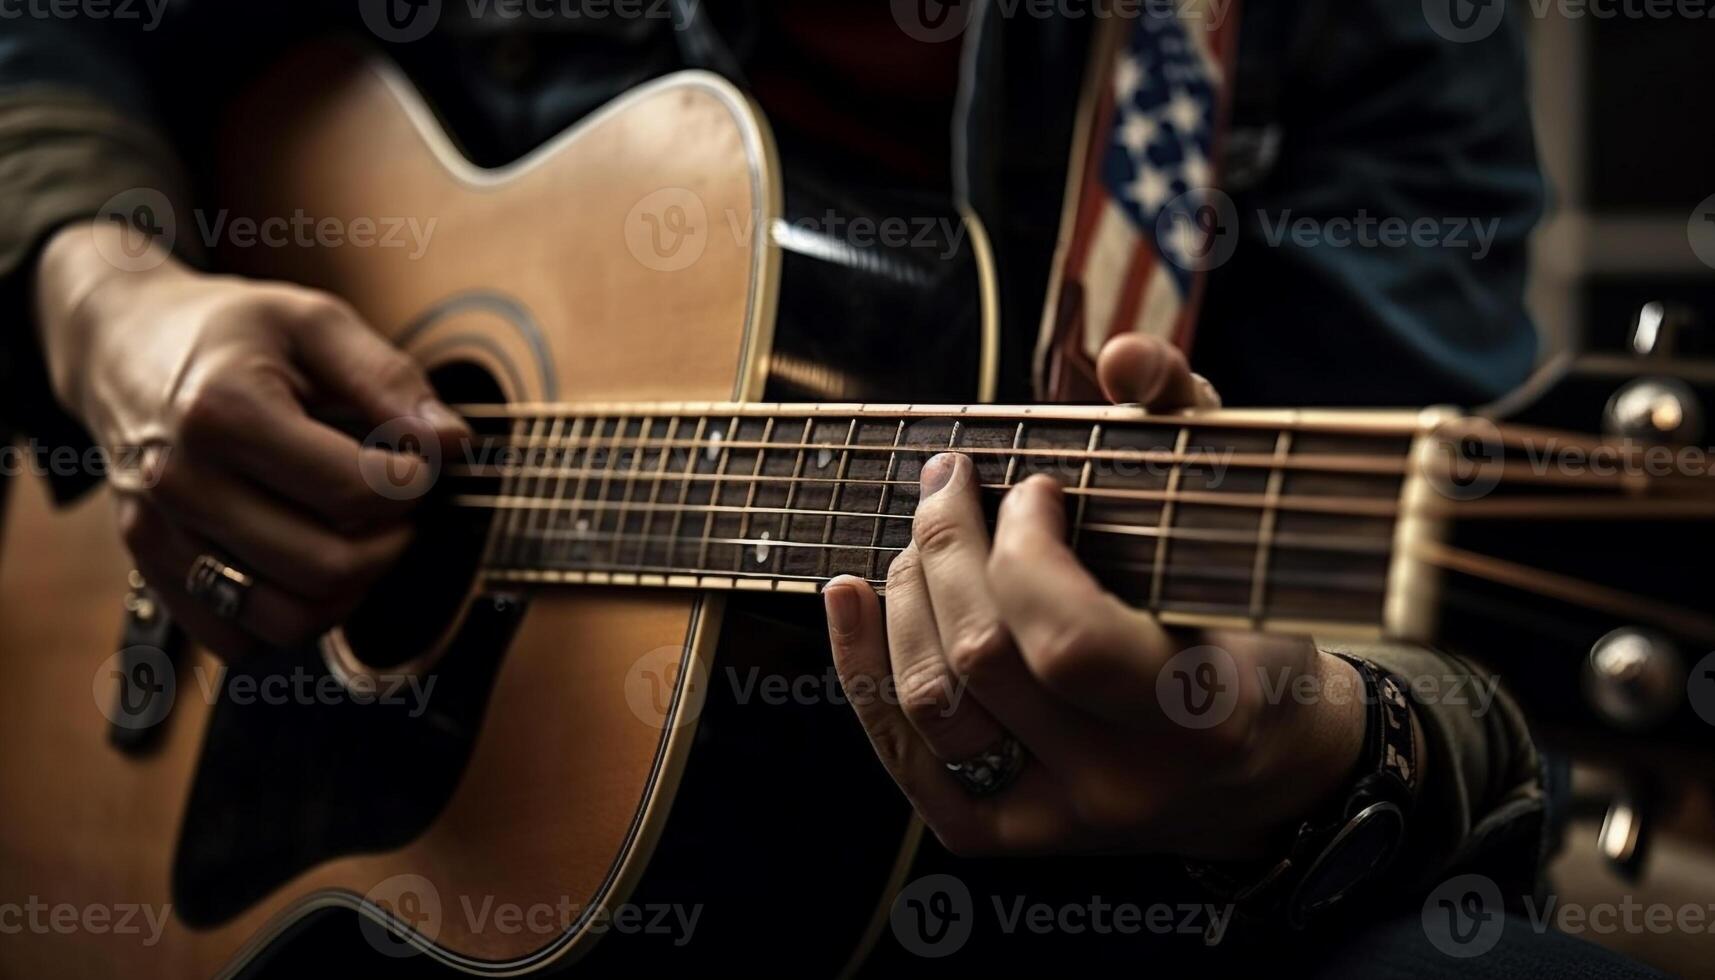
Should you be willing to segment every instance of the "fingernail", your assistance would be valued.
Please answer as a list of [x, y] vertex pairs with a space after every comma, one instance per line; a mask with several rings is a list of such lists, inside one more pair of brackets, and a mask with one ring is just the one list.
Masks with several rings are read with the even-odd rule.
[[418, 406], [418, 414], [438, 431], [460, 431], [467, 428], [465, 420], [436, 398], [426, 398]]
[[835, 585], [824, 589], [824, 604], [830, 627], [836, 634], [849, 635], [856, 630], [858, 623], [858, 598], [851, 586]]
[[1200, 392], [1199, 399], [1203, 407], [1218, 408], [1222, 407], [1223, 402], [1218, 390], [1208, 379], [1201, 375], [1193, 373], [1192, 377]]
[[922, 494], [925, 498], [937, 493], [947, 485], [955, 469], [955, 462], [951, 454], [938, 454], [926, 462], [920, 474]]

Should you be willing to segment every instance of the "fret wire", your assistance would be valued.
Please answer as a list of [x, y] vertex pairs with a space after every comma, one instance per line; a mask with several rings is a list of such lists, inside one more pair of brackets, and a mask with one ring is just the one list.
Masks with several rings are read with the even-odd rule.
[[[520, 550], [528, 551], [531, 546], [537, 520], [546, 514], [550, 516], [552, 512], [540, 512], [524, 515], [519, 539], [514, 542], [514, 555]], [[546, 476], [538, 475], [533, 478], [527, 473], [520, 477], [518, 485], [518, 494], [540, 498]], [[550, 445], [538, 450], [542, 455], [538, 457], [541, 464], [545, 467], [553, 450]], [[542, 421], [547, 427], [547, 436], [551, 441], [556, 426], [561, 425], [563, 420], [554, 420], [550, 425], [547, 419]], [[529, 460], [529, 450], [525, 458]]]
[[[699, 546], [697, 566], [707, 568], [707, 554], [710, 544], [709, 540], [713, 533], [713, 524], [716, 514], [712, 509], [706, 517], [703, 532]], [[729, 469], [731, 448], [723, 445], [718, 457], [716, 473], [727, 473]], [[736, 435], [741, 423], [740, 417], [732, 417], [727, 434]], [[718, 501], [719, 491], [718, 485], [711, 495], [711, 501]]]
[[[625, 529], [628, 510], [627, 505], [631, 503], [645, 450], [640, 448], [632, 451], [632, 460], [621, 496], [621, 505], [617, 514], [617, 530], [622, 533]], [[644, 417], [641, 426], [641, 434], [646, 439], [654, 424], [654, 417]], [[613, 551], [613, 562], [619, 563], [621, 545], [616, 540]]]
[[[857, 432], [858, 420], [854, 418], [849, 421], [845, 442], [845, 447], [841, 452], [841, 459], [836, 472], [836, 482], [830, 495], [829, 514], [825, 519], [823, 542], [831, 544], [835, 517], [843, 499], [850, 459], [850, 450]], [[819, 573], [825, 577], [830, 570], [831, 551], [822, 551], [819, 566]]]
[[[1164, 575], [1176, 495], [1183, 471], [1179, 464], [1175, 464], [1168, 475], [1165, 491], [1167, 497], [1163, 502], [1162, 511], [1157, 525], [1163, 533], [1157, 540], [1157, 546], [1155, 550], [1154, 569], [1150, 586], [1150, 607], [1155, 608], [1160, 606], [1164, 589]], [[1175, 455], [1181, 455], [1189, 442], [1191, 431], [1190, 427], [1184, 426], [1179, 429], [1175, 445]]]
[[[550, 486], [554, 486], [557, 493], [559, 481], [557, 476], [545, 475], [537, 482], [535, 494], [539, 497], [545, 494]], [[564, 467], [566, 450], [560, 449], [557, 456], [552, 449], [544, 455], [543, 459], [556, 459], [560, 466]], [[553, 519], [557, 516], [557, 512], [552, 512], [545, 515], [544, 526], [552, 529]], [[563, 427], [562, 432], [568, 431]]]
[[[898, 424], [893, 445], [895, 451], [890, 454], [884, 478], [889, 481], [893, 481], [897, 471], [897, 450], [907, 430], [907, 422], [902, 418]], [[872, 549], [867, 566], [868, 577], [873, 578], [877, 575], [877, 556], [875, 548], [881, 542], [884, 524], [879, 518], [874, 523], [872, 535]], [[893, 487], [889, 485], [881, 488], [877, 510], [878, 515], [887, 513]]]
[[1026, 422], [1020, 420], [1017, 425], [1011, 452], [1009, 456], [1003, 486], [1009, 488], [1016, 486], [1016, 471], [1020, 462], [1019, 451], [1023, 446]]
[[[1265, 493], [1265, 504], [1261, 517], [1252, 578], [1250, 613], [1253, 625], [1262, 624], [1267, 571], [1276, 526], [1278, 510], [1276, 506], [1283, 489], [1285, 473], [1283, 467], [1271, 470]], [[1283, 462], [1290, 454], [1292, 442], [1292, 431], [1282, 429], [1277, 438], [1275, 453]]]
[[[778, 537], [783, 541], [789, 540], [791, 536], [790, 523], [804, 467], [806, 450], [800, 447], [796, 454], [792, 476], [787, 486], [787, 492], [783, 509], [788, 512], [780, 516]], [[807, 443], [813, 433], [814, 418], [806, 418], [800, 444]], [[784, 571], [785, 550], [776, 551], [775, 571]]]
[[[645, 537], [652, 531], [654, 520], [671, 451], [663, 448], [653, 479], [648, 504], [648, 508], [645, 512], [642, 530]], [[668, 438], [671, 439], [679, 427], [681, 420], [679, 416], [672, 416], [668, 423]], [[646, 563], [648, 557], [646, 545], [639, 549], [639, 567]]]
[[[1079, 542], [1088, 499], [1088, 494], [1078, 494], [1071, 532], [1071, 546], [1075, 553]], [[1093, 461], [1087, 457], [1082, 468], [1079, 484], [1079, 490], [1089, 490], [1091, 481]], [[1088, 449], [1092, 452], [1097, 449], [1102, 431], [1101, 424], [1093, 424]]]
[[[581, 450], [585, 456], [573, 495], [573, 506], [567, 522], [567, 527], [581, 531], [587, 531], [589, 522], [582, 514], [586, 503], [586, 493], [591, 478], [596, 475], [596, 471], [590, 467], [591, 448], [586, 447]], [[561, 553], [561, 559], [570, 563], [576, 554], [577, 544], [576, 540], [568, 539]], [[600, 437], [605, 420], [601, 417], [597, 417], [591, 430], [592, 442]], [[616, 424], [623, 426], [623, 420], [616, 420]]]
[[[678, 498], [680, 507], [675, 510], [667, 554], [667, 564], [671, 565], [681, 537], [681, 527], [685, 512], [684, 507], [688, 499], [696, 462], [696, 452], [687, 450], [683, 478]], [[695, 440], [700, 442], [707, 428], [708, 422], [707, 417], [699, 417], [696, 425]]]
[[[515, 561], [519, 538], [519, 515], [511, 515], [506, 527], [505, 542], [501, 552], [508, 557], [508, 561]], [[525, 489], [525, 481], [523, 477], [513, 481], [514, 492]], [[533, 436], [544, 423], [544, 419], [538, 418], [531, 423]]]
[[[750, 510], [755, 504], [758, 482], [757, 478], [763, 474], [767, 449], [758, 449], [746, 497], [745, 512], [741, 520], [741, 537], [750, 537], [752, 515]], [[771, 439], [775, 426], [775, 418], [769, 417], [765, 422], [762, 442], [766, 444]], [[741, 548], [735, 559], [735, 570], [742, 569], [745, 559], [745, 553]]]
[[[554, 500], [559, 501], [564, 501], [568, 480], [568, 476], [565, 472], [557, 476], [554, 492]], [[574, 421], [572, 431], [572, 437], [574, 441], [580, 437], [587, 419], [580, 415]], [[564, 450], [559, 458], [563, 465], [566, 459]], [[550, 520], [547, 525], [552, 527], [556, 520]], [[544, 564], [549, 555], [544, 553]]]
[[596, 492], [596, 500], [602, 504], [593, 523], [594, 529], [598, 535], [604, 532], [603, 522], [605, 514], [609, 513], [612, 509], [606, 506], [616, 469], [617, 462], [628, 424], [629, 418], [618, 418], [616, 422], [612, 439], [607, 448], [600, 487]]

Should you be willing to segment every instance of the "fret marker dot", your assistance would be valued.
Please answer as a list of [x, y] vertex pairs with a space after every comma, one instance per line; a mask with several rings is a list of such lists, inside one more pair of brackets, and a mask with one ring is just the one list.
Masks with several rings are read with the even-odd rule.
[[582, 518], [576, 521], [576, 530], [580, 535], [587, 534], [590, 528], [590, 521], [586, 518]]
[[770, 547], [767, 542], [770, 540], [770, 533], [765, 531], [760, 534], [763, 543], [757, 544], [754, 549], [755, 560], [757, 564], [761, 565], [766, 563], [768, 558]]
[[818, 451], [817, 460], [817, 465], [818, 469], [826, 469], [833, 459], [833, 452], [825, 448]]
[[708, 461], [713, 462], [718, 460], [720, 445], [723, 439], [723, 433], [718, 429], [711, 432], [708, 438], [710, 444], [705, 450], [705, 456]]

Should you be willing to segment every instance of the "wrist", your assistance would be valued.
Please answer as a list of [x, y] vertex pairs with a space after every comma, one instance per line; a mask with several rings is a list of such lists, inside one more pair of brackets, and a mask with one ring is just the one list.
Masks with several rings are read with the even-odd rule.
[[[1362, 755], [1366, 726], [1365, 683], [1356, 668], [1340, 657], [1318, 650], [1313, 666], [1305, 673], [1315, 683], [1283, 689], [1283, 702], [1273, 706], [1277, 719], [1260, 749], [1263, 754], [1238, 805], [1255, 816], [1246, 832], [1235, 842], [1247, 858], [1270, 853], [1293, 834], [1305, 818], [1320, 811], [1347, 790]], [[1308, 698], [1296, 694], [1300, 690], [1311, 693]]]
[[[84, 375], [100, 347], [102, 327], [113, 320], [112, 312], [130, 306], [139, 290], [165, 278], [191, 274], [190, 270], [163, 250], [157, 258], [124, 266], [107, 259], [123, 247], [137, 248], [136, 242], [126, 242], [123, 236], [134, 234], [126, 229], [93, 222], [76, 222], [62, 227], [45, 241], [36, 263], [33, 280], [33, 315], [53, 394], [64, 408], [86, 423]], [[150, 241], [145, 247], [157, 251], [160, 246]]]

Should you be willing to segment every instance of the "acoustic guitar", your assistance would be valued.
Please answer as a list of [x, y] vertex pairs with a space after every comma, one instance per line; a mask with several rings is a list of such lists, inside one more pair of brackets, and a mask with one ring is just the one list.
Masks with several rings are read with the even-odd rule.
[[[831, 975], [854, 969], [883, 936], [922, 833], [872, 757], [813, 638], [819, 585], [844, 573], [884, 586], [888, 564], [908, 542], [921, 462], [949, 448], [972, 455], [989, 501], [1029, 474], [1051, 473], [1065, 483], [1075, 547], [1114, 591], [1168, 623], [1457, 645], [1488, 656], [1546, 719], [1593, 726], [1577, 667], [1594, 643], [1622, 628], [1693, 649], [1715, 643], [1703, 574], [1715, 513], [1708, 475], [1591, 467], [1626, 437], [1673, 444], [1708, 401], [1708, 367], [1630, 360], [1593, 372], [1562, 364], [1500, 416], [1427, 411], [1223, 411], [1152, 417], [1133, 407], [993, 406], [995, 279], [979, 221], [947, 209], [961, 244], [937, 260], [855, 248], [791, 220], [788, 200], [821, 210], [814, 181], [794, 192], [755, 106], [715, 75], [679, 73], [633, 91], [522, 161], [494, 171], [471, 165], [396, 69], [336, 48], [292, 59], [238, 103], [220, 193], [232, 216], [434, 221], [426, 248], [226, 247], [221, 267], [331, 290], [423, 363], [480, 434], [468, 453], [444, 460], [411, 554], [348, 623], [315, 646], [224, 664], [180, 636], [129, 565], [102, 493], [57, 511], [36, 480], [13, 486], [0, 568], [0, 900], [73, 908], [74, 928], [29, 928], [0, 939], [0, 975], [164, 977], [300, 974], [354, 942], [403, 975], [645, 974], [728, 963]], [[853, 392], [921, 392], [932, 382], [967, 405], [857, 402]], [[1686, 706], [1655, 721], [1650, 737], [1698, 747], [1700, 729]]]

